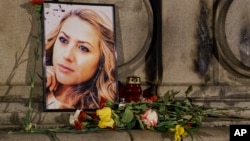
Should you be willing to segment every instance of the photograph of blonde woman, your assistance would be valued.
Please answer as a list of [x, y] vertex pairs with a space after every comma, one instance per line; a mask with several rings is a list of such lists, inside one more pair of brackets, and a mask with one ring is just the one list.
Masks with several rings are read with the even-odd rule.
[[[46, 80], [44, 84], [45, 88], [45, 109], [48, 110], [83, 109], [98, 109], [101, 101], [116, 101], [117, 97], [116, 67], [115, 48], [113, 15], [114, 11], [113, 6], [107, 5], [89, 5], [54, 3], [44, 3], [44, 23], [45, 37], [44, 41], [45, 47], [45, 66], [44, 64]], [[52, 24], [56, 18], [60, 18], [59, 19], [57, 24]], [[102, 12], [101, 10], [105, 11], [109, 10], [111, 12]]]

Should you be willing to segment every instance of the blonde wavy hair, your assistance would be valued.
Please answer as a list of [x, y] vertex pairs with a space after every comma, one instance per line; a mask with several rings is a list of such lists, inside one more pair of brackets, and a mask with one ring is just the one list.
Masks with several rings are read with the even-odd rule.
[[108, 21], [106, 21], [107, 17], [103, 18], [93, 10], [85, 9], [77, 9], [69, 12], [64, 15], [61, 20], [57, 27], [47, 35], [45, 46], [46, 54], [46, 65], [53, 65], [52, 61], [53, 51], [53, 46], [59, 33], [62, 26], [67, 19], [72, 16], [76, 16], [85, 21], [89, 23], [98, 31], [100, 35], [99, 39], [99, 47], [102, 52], [102, 56], [99, 63], [99, 67], [96, 71], [95, 75], [88, 82], [84, 82], [81, 84], [74, 86], [71, 91], [72, 95], [78, 100], [77, 104], [73, 107], [80, 108], [98, 108], [101, 100], [115, 101], [117, 97], [116, 96], [116, 86], [115, 59], [115, 55], [114, 51], [115, 51], [113, 24]]

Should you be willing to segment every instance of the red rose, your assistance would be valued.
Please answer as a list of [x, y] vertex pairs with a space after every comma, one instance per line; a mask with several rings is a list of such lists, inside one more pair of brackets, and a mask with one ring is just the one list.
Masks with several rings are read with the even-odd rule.
[[81, 122], [83, 122], [85, 120], [86, 116], [87, 115], [85, 111], [81, 111], [78, 117], [78, 121]]
[[99, 117], [96, 113], [92, 113], [91, 115], [92, 119], [97, 120], [99, 119]]
[[191, 127], [191, 123], [186, 123], [187, 128], [188, 127]]
[[83, 125], [81, 124], [82, 123], [76, 120], [74, 122], [74, 126], [76, 130], [82, 130], [83, 129]]
[[152, 102], [156, 101], [158, 98], [155, 94], [154, 96], [149, 97], [151, 98], [146, 98], [147, 101]]
[[44, 0], [30, 0], [30, 3], [33, 5], [42, 5], [44, 2]]
[[76, 130], [80, 130], [84, 128], [83, 127], [82, 123], [85, 119], [87, 114], [85, 113], [87, 112], [78, 109], [74, 114], [75, 115], [70, 115], [69, 119], [69, 123], [74, 126]]

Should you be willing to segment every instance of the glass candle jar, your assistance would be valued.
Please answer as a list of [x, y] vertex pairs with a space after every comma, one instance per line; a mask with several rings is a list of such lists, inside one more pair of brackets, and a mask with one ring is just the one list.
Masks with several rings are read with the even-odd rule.
[[140, 84], [141, 82], [140, 77], [132, 76], [128, 77], [127, 76], [126, 85], [126, 101], [129, 102], [133, 101], [136, 102], [140, 101], [141, 96], [142, 92], [141, 86]]

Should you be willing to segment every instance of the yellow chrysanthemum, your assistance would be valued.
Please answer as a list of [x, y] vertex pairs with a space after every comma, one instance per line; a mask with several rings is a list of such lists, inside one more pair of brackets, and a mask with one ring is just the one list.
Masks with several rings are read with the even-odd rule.
[[111, 127], [112, 128], [114, 124], [114, 121], [111, 117], [112, 111], [110, 107], [105, 107], [101, 109], [98, 109], [96, 112], [96, 114], [99, 116], [100, 120], [98, 124], [98, 127], [103, 128]]
[[181, 141], [182, 137], [188, 136], [187, 135], [187, 133], [184, 128], [180, 125], [176, 125], [175, 132], [175, 141]]
[[184, 128], [185, 127], [183, 127], [180, 125], [176, 125], [175, 129], [171, 128], [168, 130], [173, 131], [175, 131], [175, 135], [174, 140], [177, 141], [181, 141], [183, 137], [187, 136], [188, 135]]

